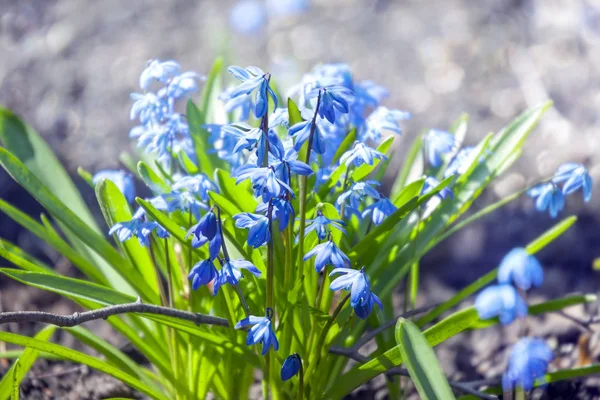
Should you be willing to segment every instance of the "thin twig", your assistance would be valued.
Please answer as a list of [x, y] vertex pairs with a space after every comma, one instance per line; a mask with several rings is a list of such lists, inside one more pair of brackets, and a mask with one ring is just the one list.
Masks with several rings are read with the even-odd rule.
[[160, 315], [172, 317], [183, 320], [190, 321], [198, 325], [205, 324], [228, 327], [229, 323], [226, 319], [217, 317], [149, 304], [142, 303], [138, 298], [138, 301], [131, 303], [120, 304], [83, 312], [76, 312], [70, 315], [61, 315], [47, 312], [35, 311], [21, 311], [0, 313], [0, 324], [4, 324], [14, 322], [18, 323], [33, 322], [47, 323], [61, 327], [73, 327], [93, 320], [106, 319], [111, 316], [129, 313], [140, 313]]
[[589, 325], [594, 322], [591, 322], [594, 320], [590, 319], [589, 321], [585, 321], [575, 317], [563, 311], [558, 311], [557, 314], [569, 320], [588, 332], [594, 332], [594, 331]]

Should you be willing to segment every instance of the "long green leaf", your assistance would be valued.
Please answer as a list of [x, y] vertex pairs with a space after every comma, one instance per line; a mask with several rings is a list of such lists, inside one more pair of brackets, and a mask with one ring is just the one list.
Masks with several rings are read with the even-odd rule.
[[215, 168], [223, 165], [223, 161], [218, 158], [217, 154], [211, 151], [212, 147], [209, 142], [209, 132], [203, 127], [206, 123], [206, 115], [194, 104], [192, 100], [188, 100], [186, 111], [186, 116], [189, 124], [191, 137], [194, 144], [196, 155], [198, 159], [197, 163], [201, 171], [206, 174], [210, 174]]
[[150, 188], [153, 192], [162, 194], [171, 192], [170, 186], [166, 183], [164, 179], [159, 176], [152, 168], [142, 161], [137, 163], [137, 170], [141, 178], [148, 188]]
[[[0, 400], [7, 400], [11, 392], [11, 386], [14, 390], [15, 383], [16, 385], [17, 394], [20, 383], [37, 359], [40, 353], [39, 351], [32, 349], [25, 349], [20, 356], [6, 373], [0, 382]], [[35, 338], [41, 341], [48, 341], [55, 331], [56, 327], [52, 326], [47, 326], [35, 335]]]
[[426, 339], [418, 328], [410, 321], [400, 317], [396, 325], [395, 338], [397, 343], [402, 357], [412, 379], [422, 399], [427, 400], [443, 400], [455, 398], [446, 377], [441, 368], [434, 352]]
[[249, 182], [244, 182], [237, 185], [235, 179], [231, 178], [229, 173], [218, 168], [215, 172], [215, 179], [218, 184], [220, 190], [219, 194], [237, 206], [240, 211], [238, 212], [254, 212], [256, 208], [257, 203], [252, 194]]
[[10, 333], [0, 332], [0, 340], [10, 343], [57, 355], [74, 362], [84, 364], [116, 378], [135, 389], [155, 399], [161, 399], [168, 400], [164, 394], [160, 393], [149, 387], [136, 378], [105, 362], [85, 354], [56, 344], [44, 341]]
[[52, 272], [52, 268], [41, 261], [23, 251], [23, 250], [6, 240], [0, 238], [0, 257], [1, 257], [21, 268], [28, 271], [39, 272]]

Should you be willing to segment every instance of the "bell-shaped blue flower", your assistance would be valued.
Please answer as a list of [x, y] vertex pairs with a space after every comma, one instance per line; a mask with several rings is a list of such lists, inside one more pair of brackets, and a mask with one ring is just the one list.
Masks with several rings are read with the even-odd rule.
[[511, 323], [518, 317], [525, 317], [529, 311], [526, 303], [513, 286], [506, 284], [491, 286], [485, 289], [476, 297], [475, 306], [480, 318], [483, 320], [499, 317], [500, 322], [505, 325]]
[[[440, 183], [436, 178], [432, 177], [426, 177], [421, 193], [423, 195], [428, 193], [437, 187]], [[444, 199], [448, 197], [453, 199], [453, 193], [451, 189], [447, 187], [445, 187], [436, 194], [440, 199]]]
[[309, 138], [314, 125], [313, 141], [311, 150], [318, 154], [323, 154], [326, 150], [326, 144], [318, 124], [313, 121], [312, 117], [310, 117], [305, 121], [299, 122], [290, 127], [288, 131], [289, 135], [295, 138], [294, 149], [299, 152], [303, 145]]
[[397, 110], [391, 110], [385, 107], [381, 106], [372, 112], [366, 120], [358, 136], [364, 141], [371, 140], [375, 142], [380, 142], [384, 131], [389, 131], [397, 134], [401, 134], [402, 130], [398, 121], [403, 120], [407, 120], [411, 118], [411, 114], [409, 112]]
[[347, 151], [342, 155], [339, 162], [349, 167], [352, 163], [357, 167], [365, 163], [369, 165], [373, 165], [376, 159], [384, 160], [388, 158], [382, 153], [376, 150], [371, 148], [365, 144], [358, 141], [355, 141], [353, 148]]
[[256, 248], [260, 247], [268, 243], [270, 239], [269, 219], [263, 215], [247, 213], [241, 213], [233, 216], [237, 228], [249, 229], [248, 236], [248, 244], [253, 247]]
[[531, 390], [534, 386], [536, 379], [543, 378], [547, 371], [549, 365], [554, 358], [554, 354], [547, 344], [543, 340], [536, 338], [521, 338], [512, 349], [507, 370], [503, 375], [502, 382], [503, 391], [508, 392], [512, 391], [515, 387], [519, 387], [526, 391]]
[[541, 265], [535, 256], [531, 255], [523, 248], [515, 248], [503, 257], [498, 270], [498, 282], [502, 284], [513, 284], [520, 289], [524, 290], [528, 290], [533, 287], [539, 287], [543, 283], [544, 275], [543, 270]]
[[284, 150], [284, 152], [279, 156], [270, 156], [270, 166], [274, 168], [280, 180], [289, 185], [289, 176], [293, 173], [304, 176], [310, 175], [314, 172], [308, 164], [298, 160], [298, 154], [296, 150], [290, 147]]
[[320, 103], [317, 110], [320, 117], [326, 119], [331, 123], [335, 123], [336, 111], [342, 114], [347, 114], [349, 111], [349, 105], [353, 103], [354, 99], [354, 95], [353, 91], [343, 86], [335, 85], [337, 86], [330, 86], [318, 88], [315, 88], [308, 93], [307, 98], [310, 99], [317, 97], [320, 93], [321, 96]]
[[549, 182], [534, 187], [527, 192], [528, 196], [535, 198], [537, 197], [535, 204], [537, 210], [541, 212], [548, 210], [548, 211], [552, 218], [555, 218], [562, 209], [564, 209], [565, 203], [565, 197], [562, 191], [554, 182]]
[[[186, 72], [179, 75], [174, 76], [169, 82], [167, 87], [164, 88], [166, 96], [172, 99], [179, 99], [188, 95], [198, 90], [198, 81], [205, 79], [200, 75], [194, 72]], [[161, 94], [160, 90], [158, 94]]]
[[231, 98], [230, 93], [236, 88], [230, 88], [220, 94], [218, 99], [224, 102], [224, 108], [227, 113], [232, 113], [237, 112], [235, 121], [247, 121], [250, 115], [250, 111], [254, 109], [254, 104], [251, 95], [238, 95], [237, 97]]
[[371, 215], [372, 222], [376, 225], [381, 224], [387, 217], [395, 212], [397, 208], [389, 199], [382, 197], [380, 199], [367, 207], [363, 210], [362, 217], [364, 218]]
[[116, 234], [120, 242], [123, 242], [129, 239], [133, 236], [137, 237], [139, 243], [143, 246], [148, 246], [150, 243], [150, 236], [152, 232], [156, 232], [157, 236], [161, 238], [166, 238], [170, 236], [167, 231], [155, 221], [144, 221], [140, 218], [134, 218], [129, 221], [124, 221], [113, 225], [109, 231], [109, 235]]
[[246, 260], [226, 260], [222, 262], [222, 268], [218, 272], [214, 284], [214, 294], [217, 294], [221, 286], [227, 283], [233, 285], [237, 285], [239, 281], [243, 276], [241, 270], [246, 270], [258, 277], [261, 273], [252, 263]]
[[[272, 219], [279, 222], [279, 230], [282, 231], [287, 227], [291, 219], [295, 218], [295, 212], [291, 203], [283, 198], [276, 198], [271, 200], [272, 206]], [[266, 215], [268, 211], [269, 203], [260, 203], [256, 209], [256, 213], [263, 213]]]
[[193, 193], [186, 191], [172, 191], [172, 192], [160, 195], [165, 201], [167, 205], [167, 211], [170, 212], [179, 211], [191, 213], [195, 219], [200, 219], [201, 215], [201, 211], [208, 209], [207, 205], [196, 197]]
[[139, 82], [142, 89], [147, 89], [154, 80], [165, 83], [179, 72], [180, 66], [177, 62], [171, 60], [167, 61], [151, 60], [141, 74]]
[[457, 145], [456, 138], [450, 132], [435, 129], [431, 129], [424, 137], [424, 142], [428, 161], [431, 166], [438, 167], [442, 165], [443, 161], [443, 156], [455, 150]]
[[132, 174], [121, 170], [103, 170], [97, 172], [92, 179], [93, 183], [96, 184], [103, 179], [107, 179], [114, 183], [119, 189], [123, 194], [128, 202], [132, 202], [135, 198], [135, 185]]
[[188, 275], [188, 279], [192, 281], [192, 289], [197, 290], [200, 286], [209, 284], [217, 275], [217, 271], [212, 260], [204, 260], [195, 264]]
[[353, 308], [360, 304], [364, 304], [368, 300], [368, 296], [370, 292], [370, 283], [368, 278], [364, 271], [364, 268], [358, 270], [347, 268], [335, 268], [330, 272], [329, 277], [333, 276], [337, 274], [341, 274], [332, 281], [330, 285], [330, 289], [335, 291], [343, 289], [351, 291], [351, 305]]
[[145, 94], [133, 93], [129, 96], [134, 100], [130, 113], [130, 119], [133, 120], [139, 116], [139, 120], [143, 125], [151, 121], [161, 121], [168, 113], [168, 105], [166, 101], [155, 94], [150, 92]]
[[319, 240], [323, 240], [327, 237], [328, 231], [331, 227], [335, 228], [345, 233], [346, 233], [345, 229], [342, 227], [346, 224], [341, 220], [332, 220], [324, 216], [321, 211], [317, 211], [317, 217], [313, 219], [306, 219], [307, 225], [305, 232], [306, 235], [313, 231], [316, 231], [318, 236]]
[[227, 69], [232, 75], [242, 82], [239, 86], [234, 89], [229, 93], [231, 99], [241, 95], [248, 95], [254, 91], [255, 91], [255, 114], [256, 118], [260, 118], [267, 112], [268, 104], [268, 99], [270, 96], [274, 103], [274, 107], [277, 108], [277, 97], [269, 85], [269, 79], [268, 75], [258, 67], [247, 67], [246, 69], [236, 66], [232, 66]]
[[290, 186], [282, 180], [277, 177], [274, 168], [268, 167], [257, 167], [252, 164], [246, 164], [236, 169], [231, 175], [236, 178], [236, 183], [239, 183], [248, 178], [251, 180], [255, 195], [258, 197], [262, 197], [263, 202], [267, 202], [272, 199], [278, 197], [286, 192], [293, 196], [294, 194]]
[[296, 353], [289, 356], [285, 359], [281, 369], [281, 377], [282, 381], [286, 381], [290, 379], [298, 373], [301, 367], [302, 362], [300, 356]]
[[383, 305], [380, 299], [373, 292], [369, 292], [366, 299], [362, 302], [358, 304], [353, 308], [355, 312], [358, 317], [364, 320], [371, 314], [373, 309], [373, 305], [378, 305], [380, 309], [383, 309]]
[[263, 343], [262, 352], [262, 356], [266, 355], [271, 346], [276, 351], [279, 349], [279, 344], [273, 329], [271, 321], [273, 314], [272, 309], [268, 308], [266, 317], [250, 316], [240, 321], [236, 324], [235, 329], [240, 329], [248, 326], [252, 326], [248, 332], [246, 344], [249, 345], [253, 345], [259, 343]]
[[306, 254], [303, 259], [306, 261], [316, 255], [315, 264], [315, 270], [319, 273], [324, 269], [326, 265], [331, 265], [337, 268], [343, 268], [350, 265], [350, 259], [337, 247], [333, 241], [328, 241], [317, 245]]
[[200, 197], [201, 200], [205, 202], [209, 201], [208, 191], [217, 192], [218, 194], [219, 190], [215, 183], [210, 180], [205, 174], [200, 173], [192, 176], [178, 176], [175, 183], [172, 186], [173, 190], [187, 190]]
[[559, 167], [553, 179], [552, 179], [554, 183], [564, 182], [563, 190], [563, 194], [568, 195], [580, 189], [583, 191], [584, 200], [587, 202], [591, 199], [592, 191], [592, 179], [587, 170], [582, 164], [574, 163], [566, 163]]

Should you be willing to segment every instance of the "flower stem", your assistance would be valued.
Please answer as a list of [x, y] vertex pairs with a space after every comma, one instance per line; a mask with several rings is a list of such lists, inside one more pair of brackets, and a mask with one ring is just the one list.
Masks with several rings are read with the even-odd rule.
[[299, 375], [299, 379], [298, 398], [299, 400], [303, 400], [304, 394], [304, 371], [303, 362], [301, 358], [300, 362]]

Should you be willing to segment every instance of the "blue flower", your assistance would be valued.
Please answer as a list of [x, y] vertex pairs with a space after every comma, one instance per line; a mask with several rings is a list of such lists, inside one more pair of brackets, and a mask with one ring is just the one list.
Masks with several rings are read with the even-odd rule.
[[253, 247], [256, 248], [263, 246], [270, 241], [269, 219], [262, 215], [247, 213], [245, 213], [241, 213], [233, 216], [237, 228], [249, 229], [248, 236], [248, 244]]
[[261, 273], [251, 262], [244, 260], [231, 260], [222, 262], [222, 268], [218, 271], [214, 285], [214, 294], [217, 294], [221, 286], [227, 283], [233, 285], [237, 285], [239, 281], [243, 276], [241, 270], [245, 269], [257, 277], [261, 275]]
[[[276, 198], [271, 200], [272, 206], [272, 212], [271, 219], [279, 221], [279, 230], [282, 231], [287, 227], [291, 219], [295, 218], [295, 212], [291, 203], [283, 198]], [[267, 214], [268, 210], [269, 203], [262, 203], [257, 206], [255, 211], [258, 213], [262, 213]]]
[[559, 212], [563, 210], [565, 205], [565, 198], [563, 192], [558, 188], [556, 184], [552, 182], [548, 182], [534, 187], [527, 192], [528, 196], [535, 198], [537, 197], [535, 204], [537, 210], [541, 212], [548, 210], [552, 218], [555, 218]]
[[385, 107], [380, 106], [368, 116], [359, 134], [362, 141], [372, 140], [376, 142], [380, 141], [382, 137], [383, 131], [390, 131], [401, 135], [402, 130], [398, 122], [400, 120], [407, 120], [411, 118], [411, 114], [409, 112], [397, 110], [391, 110]]
[[290, 379], [298, 373], [301, 367], [302, 362], [300, 356], [296, 353], [289, 356], [285, 359], [281, 369], [281, 377], [282, 381], [286, 381]]
[[102, 179], [107, 179], [114, 183], [123, 194], [128, 202], [132, 202], [135, 198], [135, 186], [132, 174], [124, 171], [118, 170], [103, 170], [98, 172], [93, 176], [92, 180], [94, 184], [98, 184]]
[[565, 182], [563, 188], [563, 194], [568, 195], [580, 189], [582, 189], [585, 201], [587, 202], [591, 199], [592, 191], [592, 179], [587, 170], [582, 164], [572, 163], [567, 163], [560, 166], [552, 180], [556, 183]]
[[318, 125], [310, 117], [305, 121], [299, 122], [290, 127], [288, 131], [289, 135], [294, 137], [295, 139], [294, 149], [299, 152], [302, 146], [310, 137], [311, 130], [314, 123], [314, 129], [312, 146], [311, 150], [318, 154], [323, 154], [326, 150], [326, 145]]
[[347, 151], [342, 155], [339, 162], [348, 166], [353, 163], [357, 167], [365, 163], [369, 165], [373, 165], [376, 158], [377, 159], [383, 160], [388, 158], [384, 154], [376, 150], [369, 147], [365, 144], [358, 141], [355, 141], [353, 148]]
[[349, 89], [343, 86], [328, 86], [326, 87], [319, 87], [315, 88], [308, 93], [307, 97], [309, 100], [315, 98], [320, 94], [321, 97], [319, 106], [317, 110], [320, 117], [326, 119], [331, 123], [335, 123], [336, 111], [342, 114], [347, 114], [349, 111], [349, 106], [354, 100], [354, 93]]
[[343, 268], [350, 265], [350, 259], [337, 247], [333, 241], [329, 240], [329, 241], [317, 245], [304, 256], [304, 262], [316, 255], [315, 264], [316, 272], [320, 273], [324, 269], [326, 265], [331, 265], [337, 268]]
[[151, 60], [147, 65], [140, 76], [140, 87], [143, 89], [147, 89], [154, 79], [160, 82], [166, 82], [178, 73], [180, 66], [177, 62], [171, 60], [162, 62], [159, 60]]
[[365, 208], [362, 214], [363, 219], [370, 214], [373, 224], [377, 225], [381, 224], [387, 217], [395, 212], [397, 208], [389, 199], [382, 197], [379, 200]]
[[381, 301], [370, 289], [370, 282], [364, 271], [364, 266], [361, 270], [357, 270], [346, 268], [335, 268], [329, 275], [330, 277], [336, 274], [343, 274], [331, 281], [330, 289], [335, 291], [343, 289], [351, 291], [350, 299], [350, 303], [356, 314], [362, 319], [366, 319], [372, 311], [373, 304], [377, 304], [381, 308], [383, 308]]
[[168, 232], [161, 226], [157, 222], [151, 221], [144, 222], [141, 218], [133, 218], [132, 220], [120, 222], [112, 226], [108, 233], [109, 235], [116, 234], [120, 242], [124, 242], [134, 236], [138, 238], [138, 240], [142, 246], [148, 246], [150, 243], [150, 236], [153, 231], [156, 231], [157, 236], [161, 238], [165, 238], [169, 236]]
[[499, 317], [501, 323], [506, 325], [511, 323], [516, 317], [524, 317], [528, 314], [528, 309], [527, 305], [513, 286], [506, 284], [491, 286], [483, 290], [477, 297], [475, 301], [475, 307], [481, 319], [485, 320], [495, 317]]
[[369, 181], [356, 182], [346, 191], [339, 195], [336, 201], [339, 210], [344, 203], [345, 205], [344, 211], [346, 215], [343, 216], [349, 219], [352, 215], [356, 215], [359, 219], [362, 218], [362, 214], [359, 210], [360, 205], [365, 197], [370, 197], [376, 200], [380, 199], [380, 194], [373, 186], [380, 186], [379, 182], [372, 180], [367, 180]]
[[331, 220], [323, 215], [321, 211], [317, 211], [317, 217], [313, 219], [307, 219], [306, 221], [308, 224], [306, 228], [305, 233], [307, 236], [311, 231], [316, 231], [318, 236], [319, 240], [324, 240], [327, 236], [330, 226], [335, 228], [345, 233], [346, 233], [345, 229], [342, 226], [346, 224], [341, 220]]
[[[421, 192], [421, 196], [428, 193], [437, 187], [440, 183], [436, 178], [432, 177], [427, 177], [424, 182], [424, 185]], [[452, 190], [447, 187], [441, 190], [436, 194], [440, 199], [444, 199], [448, 197], [453, 199], [453, 194]]]
[[219, 95], [219, 99], [225, 103], [224, 108], [227, 113], [231, 113], [238, 110], [237, 121], [245, 121], [249, 119], [250, 111], [255, 108], [251, 95], [239, 95], [233, 98], [229, 95], [236, 88], [230, 88]]
[[259, 146], [259, 141], [264, 141], [264, 136], [262, 130], [259, 128], [254, 128], [244, 123], [239, 123], [234, 125], [226, 125], [221, 128], [223, 135], [228, 135], [236, 140], [235, 146], [233, 147], [232, 152], [236, 153], [242, 150], [250, 150], [258, 147], [267, 147], [263, 145]]
[[206, 285], [212, 281], [217, 275], [217, 271], [212, 260], [204, 260], [195, 264], [188, 276], [188, 280], [192, 280], [192, 289], [197, 290], [201, 285]]
[[532, 389], [536, 379], [541, 378], [546, 374], [549, 364], [554, 358], [553, 352], [543, 340], [535, 338], [521, 338], [512, 349], [507, 370], [503, 375], [502, 384], [504, 392], [511, 392], [516, 386], [528, 391]]
[[529, 254], [524, 248], [515, 248], [503, 257], [498, 270], [498, 282], [502, 284], [513, 284], [520, 289], [524, 290], [528, 290], [533, 287], [539, 287], [543, 283], [544, 275], [542, 267], [537, 258]]
[[455, 150], [457, 145], [455, 137], [450, 132], [435, 129], [431, 129], [424, 137], [426, 153], [429, 164], [434, 167], [438, 167], [442, 165], [443, 161], [443, 156]]
[[365, 301], [355, 306], [354, 309], [355, 313], [363, 320], [367, 318], [372, 313], [373, 305], [377, 304], [381, 310], [383, 307], [381, 300], [373, 292], [369, 292]]
[[472, 156], [475, 150], [475, 147], [465, 147], [460, 150], [457, 153], [452, 159], [446, 168], [444, 172], [444, 177], [447, 178], [453, 175], [461, 175], [465, 173], [470, 166], [472, 161]]
[[160, 91], [164, 90], [165, 95], [172, 99], [179, 99], [188, 95], [198, 90], [198, 81], [205, 79], [200, 75], [194, 72], [186, 72], [172, 78], [169, 83], [167, 87], [158, 92], [159, 94], [164, 93]]
[[200, 197], [201, 200], [205, 202], [209, 201], [208, 191], [219, 193], [219, 190], [215, 183], [214, 183], [204, 174], [199, 174], [195, 175], [191, 176], [179, 176], [176, 180], [176, 182], [172, 185], [172, 189], [178, 191], [182, 189], [187, 190]]
[[172, 192], [160, 195], [166, 203], [168, 212], [180, 211], [185, 212], [190, 212], [195, 219], [200, 219], [200, 214], [202, 210], [206, 210], [208, 209], [207, 205], [197, 198], [193, 193], [186, 191], [172, 191]]
[[248, 326], [253, 326], [248, 332], [247, 341], [246, 340], [247, 345], [253, 345], [259, 343], [263, 343], [262, 352], [263, 357], [268, 352], [271, 346], [276, 352], [279, 348], [279, 344], [272, 327], [271, 319], [273, 315], [273, 311], [268, 307], [266, 317], [250, 316], [240, 321], [236, 324], [235, 329], [239, 329]]
[[255, 102], [255, 117], [260, 118], [267, 112], [268, 104], [268, 97], [270, 96], [274, 103], [274, 107], [276, 110], [278, 104], [276, 95], [270, 87], [269, 82], [269, 75], [257, 67], [247, 67], [246, 69], [236, 66], [232, 66], [227, 69], [232, 75], [242, 82], [242, 83], [229, 93], [230, 98], [234, 98], [243, 95], [248, 95], [256, 90], [254, 102]]
[[147, 93], [143, 94], [133, 93], [129, 96], [134, 100], [130, 113], [130, 119], [133, 120], [139, 116], [139, 120], [143, 125], [151, 121], [161, 121], [165, 116], [169, 114], [169, 108], [167, 102], [153, 93]]
[[287, 108], [276, 108], [270, 116], [269, 119], [269, 126], [272, 127], [282, 126], [289, 129], [289, 113]]
[[209, 242], [209, 251], [210, 259], [213, 260], [217, 258], [219, 254], [223, 239], [216, 220], [213, 213], [209, 212], [196, 224], [191, 227], [188, 231], [185, 238], [187, 239], [192, 234], [192, 248], [198, 248]]
[[294, 194], [290, 186], [282, 180], [278, 178], [273, 168], [269, 167], [257, 167], [252, 164], [247, 164], [238, 168], [232, 173], [232, 177], [235, 177], [238, 184], [244, 180], [249, 178], [251, 180], [255, 195], [258, 197], [262, 197], [263, 202], [267, 202], [273, 198], [278, 197], [286, 192], [293, 196]]
[[285, 150], [284, 153], [278, 156], [271, 156], [270, 166], [274, 168], [278, 175], [280, 180], [290, 185], [289, 176], [292, 173], [305, 176], [311, 175], [314, 172], [309, 165], [301, 161], [298, 161], [298, 154], [296, 150], [290, 147]]

